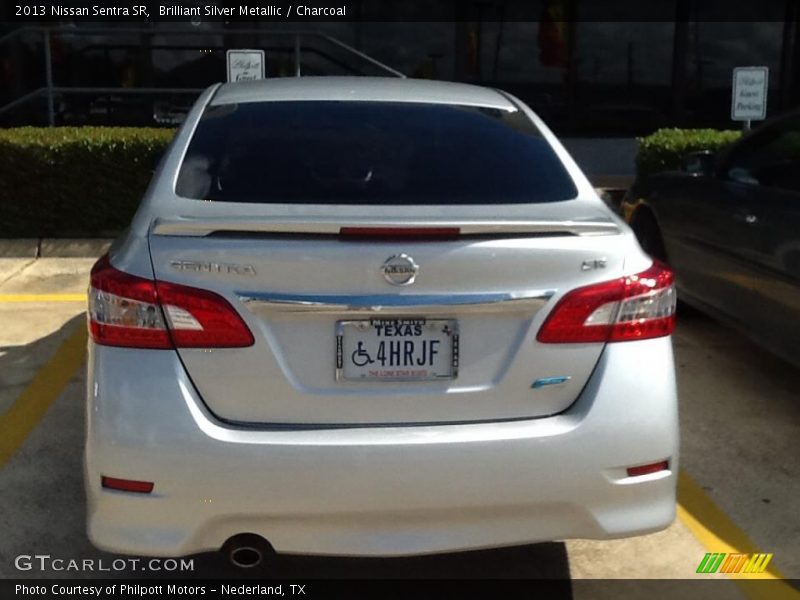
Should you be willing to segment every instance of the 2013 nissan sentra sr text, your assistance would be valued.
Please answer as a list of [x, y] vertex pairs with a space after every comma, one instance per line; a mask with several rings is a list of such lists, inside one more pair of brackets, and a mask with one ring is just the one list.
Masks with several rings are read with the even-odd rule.
[[270, 546], [279, 552], [342, 555], [397, 555], [500, 546], [555, 539], [628, 537], [665, 528], [674, 519], [678, 445], [677, 406], [671, 340], [676, 306], [672, 272], [643, 253], [628, 227], [608, 210], [557, 139], [528, 107], [504, 92], [461, 84], [381, 78], [296, 78], [211, 86], [201, 95], [166, 153], [127, 232], [92, 269], [89, 305], [88, 428], [85, 459], [89, 536], [99, 548], [127, 554], [173, 556], [226, 548], [238, 564], [254, 564]]

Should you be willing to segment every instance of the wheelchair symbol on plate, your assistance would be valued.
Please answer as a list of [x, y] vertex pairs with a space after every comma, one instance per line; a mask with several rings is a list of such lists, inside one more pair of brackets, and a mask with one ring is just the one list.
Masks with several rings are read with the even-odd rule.
[[364, 348], [364, 345], [363, 341], [359, 341], [356, 350], [352, 353], [351, 358], [352, 363], [357, 366], [360, 367], [373, 363], [374, 361], [366, 351]]

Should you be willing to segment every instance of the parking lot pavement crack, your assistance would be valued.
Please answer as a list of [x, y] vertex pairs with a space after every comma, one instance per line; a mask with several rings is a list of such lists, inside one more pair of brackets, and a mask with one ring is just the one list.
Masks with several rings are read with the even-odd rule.
[[5, 284], [18, 276], [24, 272], [28, 268], [36, 262], [36, 258], [33, 258], [20, 265], [19, 264], [16, 268], [12, 268], [12, 271], [8, 274], [0, 277], [0, 289]]

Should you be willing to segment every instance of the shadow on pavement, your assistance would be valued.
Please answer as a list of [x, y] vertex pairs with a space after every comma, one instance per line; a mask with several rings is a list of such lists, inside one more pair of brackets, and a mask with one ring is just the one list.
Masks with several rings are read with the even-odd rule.
[[[775, 553], [768, 570], [775, 576], [797, 577], [800, 525], [795, 517], [800, 478], [800, 406], [797, 395], [800, 385], [800, 369], [763, 349], [744, 334], [696, 310], [681, 308], [674, 342], [680, 404], [683, 473], [679, 479], [678, 495], [681, 506], [716, 538], [743, 553]], [[715, 545], [710, 551], [719, 551]]]
[[[64, 323], [31, 342], [23, 344], [0, 344], [0, 418], [15, 401], [26, 387], [34, 378], [38, 372], [50, 359], [62, 343], [79, 327], [85, 327], [85, 318], [82, 312], [74, 316], [63, 318]], [[20, 320], [20, 314], [2, 311], [0, 315], [0, 327], [8, 329], [7, 319]]]
[[399, 558], [351, 558], [278, 555], [267, 567], [250, 570], [242, 570], [229, 565], [220, 553], [210, 553], [195, 555], [194, 577], [275, 577], [283, 579], [299, 578], [306, 579], [331, 579], [344, 578], [367, 579], [557, 579], [568, 580], [570, 576], [569, 563], [565, 543], [553, 542], [496, 549]]

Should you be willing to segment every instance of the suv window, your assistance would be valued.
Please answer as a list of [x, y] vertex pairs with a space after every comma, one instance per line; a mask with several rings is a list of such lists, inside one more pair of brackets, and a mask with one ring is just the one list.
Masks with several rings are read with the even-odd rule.
[[727, 164], [726, 173], [729, 178], [738, 181], [800, 193], [800, 119], [787, 122], [783, 122], [754, 136], [741, 144], [739, 148], [733, 151]]
[[178, 175], [176, 194], [188, 198], [228, 202], [372, 204], [484, 204], [552, 202], [574, 198], [578, 194], [573, 181], [547, 141], [523, 113], [489, 108], [433, 104], [348, 101], [296, 101], [243, 103], [208, 107], [197, 125]]

